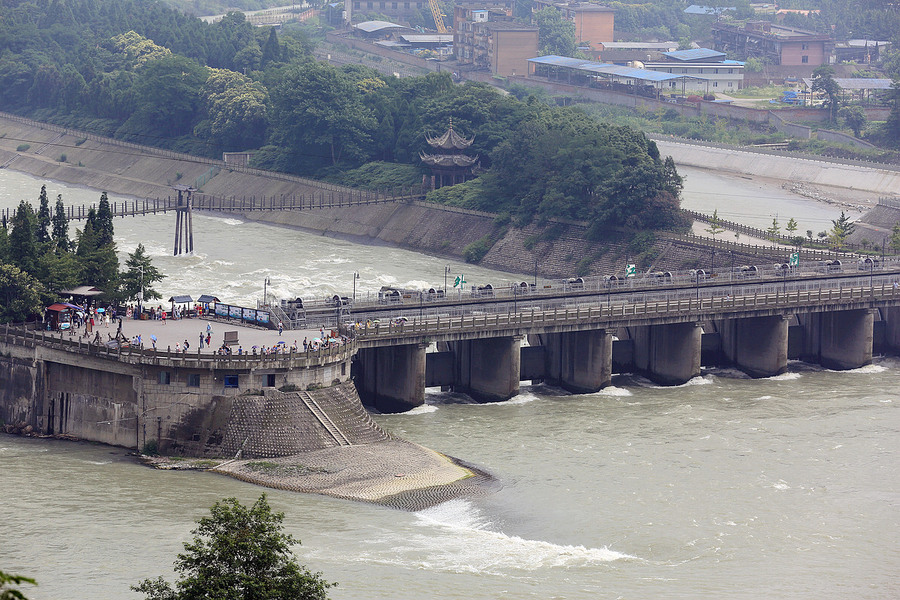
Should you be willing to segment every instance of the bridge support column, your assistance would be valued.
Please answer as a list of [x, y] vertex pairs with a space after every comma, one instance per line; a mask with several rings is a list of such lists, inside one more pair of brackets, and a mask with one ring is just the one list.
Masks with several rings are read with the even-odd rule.
[[507, 400], [518, 394], [520, 386], [521, 336], [511, 336], [452, 342], [451, 346], [455, 352], [456, 366], [456, 380], [453, 391], [465, 393], [480, 402], [495, 402]]
[[371, 406], [384, 413], [392, 413], [403, 412], [424, 404], [425, 382], [426, 348], [425, 344], [409, 344], [371, 349], [363, 349], [358, 352], [358, 370], [356, 380], [356, 386], [360, 397], [364, 404]]
[[788, 318], [780, 315], [762, 317], [739, 318], [719, 321], [717, 325], [721, 336], [722, 348], [726, 358], [741, 370], [753, 377], [769, 377], [785, 372], [787, 365], [788, 343]]
[[605, 329], [555, 334], [544, 334], [543, 338], [545, 350], [547, 382], [554, 384], [574, 393], [588, 393], [595, 392], [610, 384], [612, 369], [612, 334]]
[[665, 385], [680, 385], [700, 374], [702, 330], [699, 323], [690, 322], [636, 327], [633, 334], [635, 367], [646, 374], [652, 381]]
[[857, 368], [871, 363], [873, 352], [874, 311], [870, 309], [857, 309], [853, 310], [801, 314], [799, 319], [804, 328], [804, 351], [801, 358], [811, 362], [817, 362], [828, 369], [843, 370]]
[[900, 307], [887, 307], [882, 309], [882, 316], [885, 323], [884, 336], [884, 344], [887, 350], [894, 352], [900, 351]]

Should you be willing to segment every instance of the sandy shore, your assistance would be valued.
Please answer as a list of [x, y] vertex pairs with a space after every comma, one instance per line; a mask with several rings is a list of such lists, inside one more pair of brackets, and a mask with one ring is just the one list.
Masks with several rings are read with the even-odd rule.
[[420, 510], [460, 496], [470, 496], [485, 493], [489, 484], [495, 481], [490, 475], [452, 458], [405, 440], [392, 439], [387, 441], [369, 444], [328, 448], [284, 457], [219, 461], [211, 463], [208, 459], [177, 460], [145, 457], [145, 462], [158, 468], [206, 469], [265, 487], [305, 493], [314, 493], [408, 510]]

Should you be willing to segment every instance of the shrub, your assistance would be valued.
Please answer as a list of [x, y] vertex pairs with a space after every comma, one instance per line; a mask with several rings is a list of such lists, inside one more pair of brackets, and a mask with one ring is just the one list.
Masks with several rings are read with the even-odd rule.
[[488, 252], [495, 242], [489, 235], [467, 245], [463, 250], [463, 257], [466, 262], [476, 264], [480, 262]]
[[67, 162], [67, 155], [65, 154], [61, 154], [58, 160], [58, 161], [63, 163]]
[[25, 143], [17, 146], [16, 151], [18, 152], [22, 152], [26, 151], [30, 148], [30, 144]]

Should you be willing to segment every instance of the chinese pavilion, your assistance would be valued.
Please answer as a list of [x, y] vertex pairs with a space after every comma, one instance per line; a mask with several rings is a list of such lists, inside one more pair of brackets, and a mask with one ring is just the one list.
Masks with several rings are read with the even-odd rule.
[[449, 129], [440, 137], [432, 137], [426, 136], [426, 141], [434, 150], [434, 154], [420, 153], [420, 160], [431, 168], [432, 174], [428, 183], [428, 176], [424, 176], [426, 187], [430, 184], [431, 189], [452, 185], [466, 181], [478, 157], [470, 157], [463, 152], [472, 145], [475, 137], [468, 139], [455, 132], [451, 119]]

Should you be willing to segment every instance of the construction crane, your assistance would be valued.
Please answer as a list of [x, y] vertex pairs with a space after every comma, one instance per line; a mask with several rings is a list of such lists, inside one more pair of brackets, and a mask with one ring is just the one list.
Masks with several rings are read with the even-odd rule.
[[429, 0], [429, 6], [438, 32], [444, 34], [448, 33], [448, 30], [445, 25], [443, 19], [444, 15], [441, 11], [437, 0]]

